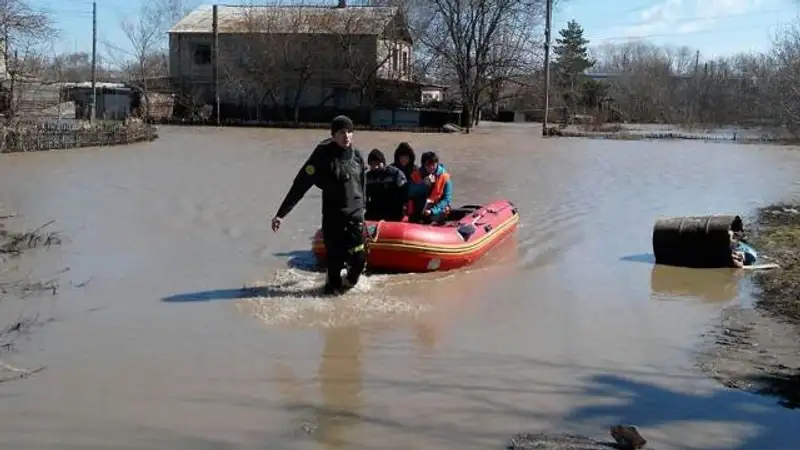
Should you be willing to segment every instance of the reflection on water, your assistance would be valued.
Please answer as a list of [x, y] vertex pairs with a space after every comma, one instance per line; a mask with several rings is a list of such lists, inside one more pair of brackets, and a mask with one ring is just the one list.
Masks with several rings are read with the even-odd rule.
[[[325, 277], [309, 264], [309, 240], [319, 225], [320, 192], [314, 188], [293, 211], [278, 234], [269, 231], [269, 220], [303, 161], [324, 131], [163, 127], [158, 141], [133, 146], [0, 156], [0, 204], [20, 214], [19, 226], [35, 226], [53, 220], [69, 243], [31, 256], [31, 265], [51, 274], [69, 266], [55, 301], [57, 321], [27, 342], [22, 352], [49, 367], [30, 380], [0, 385], [0, 448], [124, 448], [151, 449], [248, 448], [496, 448], [517, 432], [545, 426], [593, 435], [623, 414], [642, 424], [654, 448], [760, 448], [757, 437], [779, 438], [793, 430], [785, 413], [721, 415], [719, 406], [762, 407], [750, 398], [726, 393], [714, 411], [705, 411], [703, 398], [721, 398], [715, 383], [695, 376], [688, 349], [726, 300], [737, 295], [737, 273], [721, 271], [697, 272], [654, 266], [641, 256], [651, 250], [652, 225], [659, 216], [709, 215], [722, 210], [743, 215], [764, 201], [797, 194], [800, 154], [781, 148], [676, 142], [625, 142], [540, 138], [540, 126], [486, 124], [471, 136], [357, 132], [356, 144], [390, 153], [400, 141], [408, 141], [419, 152], [435, 150], [452, 173], [455, 204], [511, 199], [519, 208], [521, 223], [515, 236], [471, 268], [450, 273], [367, 276], [357, 289], [340, 298], [319, 296]], [[595, 404], [628, 400], [631, 385], [636, 392], [637, 409], [599, 408]], [[305, 420], [318, 425], [309, 439], [298, 439], [293, 431]], [[629, 381], [591, 386], [615, 373]], [[693, 297], [707, 301], [649, 301]], [[683, 389], [693, 394], [658, 395]]]
[[319, 431], [314, 437], [328, 449], [350, 448], [352, 444], [347, 441], [347, 430], [359, 424], [357, 419], [363, 402], [361, 396], [362, 391], [361, 334], [358, 327], [331, 328], [325, 331], [325, 340], [319, 368], [319, 377], [324, 405], [317, 411]]
[[651, 289], [654, 296], [663, 299], [668, 299], [678, 297], [688, 297], [710, 302], [727, 302], [733, 300], [739, 293], [739, 286], [744, 274], [744, 270], [728, 269], [694, 269], [656, 264], [653, 264], [651, 274]]

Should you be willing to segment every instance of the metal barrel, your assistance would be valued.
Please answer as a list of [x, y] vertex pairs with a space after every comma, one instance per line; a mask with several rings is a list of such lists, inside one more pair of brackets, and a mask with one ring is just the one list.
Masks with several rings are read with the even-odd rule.
[[731, 242], [729, 231], [739, 232], [743, 230], [743, 223], [741, 217], [737, 215], [709, 215], [665, 218], [657, 220], [654, 226], [652, 238], [653, 252], [657, 264], [697, 268], [732, 267]]

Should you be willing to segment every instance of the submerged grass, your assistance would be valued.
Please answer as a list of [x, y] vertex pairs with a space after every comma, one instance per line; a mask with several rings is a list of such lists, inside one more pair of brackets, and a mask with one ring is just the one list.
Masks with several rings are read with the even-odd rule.
[[[51, 225], [51, 221], [31, 231], [24, 232], [10, 231], [5, 228], [4, 224], [0, 222], [0, 303], [11, 295], [22, 299], [32, 294], [50, 291], [55, 296], [58, 286], [55, 281], [44, 282], [40, 281], [31, 281], [24, 277], [18, 277], [16, 268], [13, 263], [13, 258], [27, 250], [42, 246], [47, 247], [60, 244], [61, 240], [57, 232], [47, 232], [43, 230]], [[44, 325], [47, 321], [40, 320], [36, 314], [20, 317], [8, 323], [0, 323], [0, 383], [25, 378], [43, 370], [44, 366], [33, 369], [16, 367], [4, 362], [2, 358], [3, 354], [14, 351], [18, 340], [28, 334], [35, 328]], [[9, 218], [15, 215], [0, 215], [0, 220]]]

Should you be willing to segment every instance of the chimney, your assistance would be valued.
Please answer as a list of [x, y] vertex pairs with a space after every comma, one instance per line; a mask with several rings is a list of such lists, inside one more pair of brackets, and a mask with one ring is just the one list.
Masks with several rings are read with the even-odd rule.
[[345, 0], [338, 0], [338, 8], [346, 8], [347, 6], [347, 1]]

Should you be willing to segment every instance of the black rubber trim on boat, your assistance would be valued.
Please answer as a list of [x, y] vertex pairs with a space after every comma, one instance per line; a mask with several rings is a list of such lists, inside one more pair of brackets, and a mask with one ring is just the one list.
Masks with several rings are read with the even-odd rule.
[[470, 224], [465, 224], [467, 225], [462, 225], [457, 228], [457, 232], [462, 238], [466, 243], [469, 239], [477, 231], [476, 227]]

